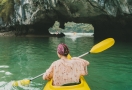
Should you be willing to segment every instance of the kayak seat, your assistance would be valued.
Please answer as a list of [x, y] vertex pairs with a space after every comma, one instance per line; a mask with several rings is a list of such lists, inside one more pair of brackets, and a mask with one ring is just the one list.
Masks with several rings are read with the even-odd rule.
[[61, 86], [68, 86], [77, 85], [81, 83], [81, 81], [73, 83], [62, 84], [64, 85]]

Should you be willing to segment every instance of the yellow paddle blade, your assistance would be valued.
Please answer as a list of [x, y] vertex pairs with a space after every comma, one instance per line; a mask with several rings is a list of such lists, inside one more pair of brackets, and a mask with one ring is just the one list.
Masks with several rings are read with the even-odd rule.
[[21, 85], [25, 86], [30, 84], [30, 80], [25, 79], [25, 80], [14, 81], [12, 84], [13, 86], [17, 86]]
[[94, 45], [90, 51], [90, 53], [98, 53], [103, 51], [111, 47], [115, 42], [116, 41], [112, 38], [108, 38], [106, 39], [95, 45]]
[[72, 59], [71, 58], [70, 54], [67, 55], [68, 60]]

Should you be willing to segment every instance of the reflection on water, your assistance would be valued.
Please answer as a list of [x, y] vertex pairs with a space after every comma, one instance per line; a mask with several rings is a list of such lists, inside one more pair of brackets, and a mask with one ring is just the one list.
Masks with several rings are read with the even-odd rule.
[[68, 39], [69, 38], [73, 40], [71, 41], [74, 41], [75, 42], [77, 38], [84, 37], [93, 37], [93, 33], [64, 33]]
[[[24, 79], [29, 79], [34, 77], [44, 72], [50, 65], [53, 61], [58, 59], [56, 52], [57, 45], [62, 42], [67, 44], [68, 45], [70, 50], [70, 54], [73, 56], [78, 56], [88, 51], [92, 48], [92, 46], [96, 44], [97, 41], [94, 41], [93, 37], [81, 37], [77, 38], [74, 42], [71, 38], [65, 37], [61, 38], [51, 37], [50, 38], [44, 37], [39, 38], [39, 37], [35, 38], [31, 37], [30, 38], [18, 37], [17, 38], [13, 37], [12, 38], [6, 37], [2, 38], [1, 36], [0, 41], [0, 78], [0, 90], [42, 90], [47, 81], [42, 80], [42, 77], [37, 78], [32, 81], [28, 86], [22, 86], [14, 87], [12, 86], [12, 82]], [[96, 54], [90, 54], [83, 57], [85, 59], [89, 60], [90, 64], [89, 68], [88, 66], [88, 71], [89, 73], [85, 78], [89, 85], [91, 89], [92, 90], [131, 90], [132, 88], [132, 84], [131, 86], [132, 80], [132, 71], [131, 73], [132, 67], [132, 56], [131, 52], [132, 48], [132, 43], [121, 43], [115, 42], [115, 45], [109, 49], [103, 52]]]

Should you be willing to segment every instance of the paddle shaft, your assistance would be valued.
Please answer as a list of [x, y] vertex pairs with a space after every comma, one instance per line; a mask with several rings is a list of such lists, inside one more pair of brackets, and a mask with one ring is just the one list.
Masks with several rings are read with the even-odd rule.
[[90, 52], [87, 52], [83, 54], [77, 57], [82, 57], [88, 54], [90, 54]]
[[31, 81], [43, 75], [44, 73], [41, 74], [29, 80]]

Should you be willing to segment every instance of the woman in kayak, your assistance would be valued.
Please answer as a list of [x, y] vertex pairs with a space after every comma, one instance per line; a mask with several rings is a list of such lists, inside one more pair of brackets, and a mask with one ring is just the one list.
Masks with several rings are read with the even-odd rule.
[[60, 59], [56, 61], [53, 62], [49, 68], [50, 69], [47, 69], [43, 76], [43, 77], [44, 80], [48, 80], [53, 79], [53, 85], [56, 86], [61, 86], [65, 84], [74, 83], [79, 83], [80, 76], [82, 76], [87, 75], [88, 71], [87, 73], [87, 65], [89, 65], [89, 62], [86, 60], [76, 57], [71, 58], [71, 60], [68, 60], [67, 55], [69, 54], [69, 50], [67, 46], [68, 45], [61, 43], [63, 44], [59, 44], [57, 48], [57, 54]]

